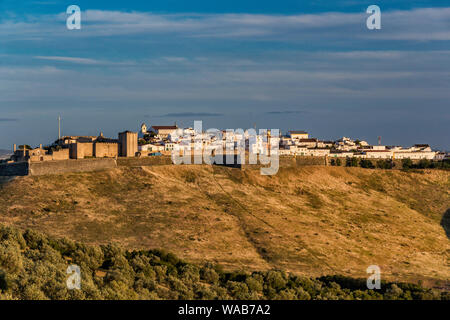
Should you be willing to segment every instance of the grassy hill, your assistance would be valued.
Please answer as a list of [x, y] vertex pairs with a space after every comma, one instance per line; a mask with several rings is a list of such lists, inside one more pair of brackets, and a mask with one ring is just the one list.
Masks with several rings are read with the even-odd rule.
[[383, 279], [446, 286], [450, 277], [449, 259], [450, 247], [449, 237], [450, 172], [440, 170], [411, 172], [335, 167], [310, 167], [281, 169], [277, 176], [261, 176], [257, 170], [242, 171], [223, 167], [199, 166], [157, 166], [151, 167], [125, 167], [103, 172], [15, 178], [2, 182], [0, 196], [0, 223], [38, 230], [55, 237], [66, 237], [88, 244], [117, 243], [128, 249], [165, 249], [192, 263], [220, 263], [227, 270], [270, 270], [274, 268], [310, 277], [339, 274], [354, 277], [366, 277], [366, 267], [374, 264], [380, 266]]

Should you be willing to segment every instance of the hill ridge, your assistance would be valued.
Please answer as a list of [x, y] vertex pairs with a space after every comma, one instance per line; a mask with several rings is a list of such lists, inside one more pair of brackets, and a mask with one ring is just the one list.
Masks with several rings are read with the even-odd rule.
[[448, 171], [432, 170], [412, 172], [336, 167], [320, 167], [282, 168], [276, 176], [260, 176], [257, 170], [235, 170], [228, 167], [192, 166], [126, 167], [94, 173], [78, 173], [48, 176], [17, 178], [3, 184], [0, 196], [0, 222], [24, 228], [32, 228], [54, 236], [70, 238], [92, 244], [118, 243], [130, 249], [148, 249], [163, 248], [191, 262], [213, 261], [233, 270], [254, 268], [264, 270], [275, 268], [310, 276], [319, 276], [332, 273], [358, 277], [365, 276], [365, 269], [372, 264], [379, 264], [385, 278], [392, 280], [418, 280], [431, 281], [449, 279], [450, 273], [446, 260], [450, 249], [443, 216], [450, 207], [450, 175]]

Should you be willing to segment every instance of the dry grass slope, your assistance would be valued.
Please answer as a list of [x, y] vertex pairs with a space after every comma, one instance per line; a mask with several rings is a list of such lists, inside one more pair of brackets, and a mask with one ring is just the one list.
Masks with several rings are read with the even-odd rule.
[[257, 170], [242, 171], [223, 167], [197, 166], [122, 167], [109, 171], [20, 178], [6, 181], [0, 186], [0, 222], [24, 228], [31, 228], [59, 237], [63, 236], [93, 244], [116, 242], [128, 248], [163, 248], [191, 262], [214, 261], [230, 269], [263, 270], [274, 268], [310, 276], [337, 274], [358, 277], [364, 276], [366, 268], [373, 264], [380, 265], [385, 279], [400, 281], [446, 282], [450, 277], [449, 258], [450, 248], [443, 217], [450, 207], [450, 173], [445, 171], [404, 172], [335, 167], [310, 167], [281, 169], [277, 176], [261, 176]]

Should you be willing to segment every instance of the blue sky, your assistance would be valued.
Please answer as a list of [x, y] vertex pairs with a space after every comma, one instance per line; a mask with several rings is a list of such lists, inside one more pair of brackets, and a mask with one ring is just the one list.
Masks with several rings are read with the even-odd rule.
[[[227, 1], [0, 1], [0, 148], [10, 149], [13, 143], [46, 144], [57, 137], [57, 115], [63, 115], [63, 134], [97, 134], [101, 131], [112, 138], [125, 129], [137, 130], [140, 123], [159, 125], [174, 123], [191, 126], [194, 120], [204, 120], [204, 128], [246, 128], [253, 127], [307, 130], [314, 136], [326, 139], [336, 139], [345, 135], [375, 143], [379, 135], [385, 144], [406, 146], [415, 143], [429, 143], [437, 148], [450, 150], [450, 143], [448, 139], [450, 84], [450, 2], [440, 1]], [[382, 30], [367, 31], [365, 9], [372, 4], [378, 4], [382, 11]], [[82, 30], [66, 30], [66, 7], [71, 4], [80, 5], [82, 12]]]

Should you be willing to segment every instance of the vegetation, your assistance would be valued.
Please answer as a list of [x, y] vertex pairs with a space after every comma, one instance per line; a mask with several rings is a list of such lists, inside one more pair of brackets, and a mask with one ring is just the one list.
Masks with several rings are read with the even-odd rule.
[[358, 159], [354, 157], [347, 157], [346, 160], [346, 167], [357, 167], [358, 165]]
[[404, 170], [413, 169], [450, 169], [450, 161], [449, 159], [441, 161], [433, 161], [425, 159], [423, 159], [416, 163], [413, 163], [412, 159], [407, 158], [402, 160], [402, 167]]
[[[201, 266], [194, 265], [181, 260], [174, 255], [160, 250], [140, 251], [125, 251], [116, 245], [90, 246], [66, 239], [55, 239], [31, 230], [22, 232], [14, 228], [0, 226], [0, 299], [202, 299], [317, 299], [321, 300], [352, 299], [450, 299], [450, 294], [412, 284], [383, 282], [381, 290], [367, 290], [365, 279], [356, 279], [340, 276], [333, 276], [311, 279], [273, 270], [261, 272], [225, 272], [220, 266], [207, 263]], [[69, 276], [66, 272], [68, 265], [77, 264], [81, 271], [81, 290], [68, 290], [66, 283]]]
[[[347, 157], [345, 163], [345, 167], [358, 167], [358, 166], [362, 168], [373, 169], [377, 168], [382, 169], [392, 169], [396, 166], [395, 162], [391, 159], [383, 159], [377, 160], [374, 165], [374, 160], [366, 159], [362, 159], [358, 161], [358, 159], [354, 157]], [[450, 160], [435, 161], [424, 159], [414, 162], [409, 158], [401, 160], [403, 170], [416, 169], [450, 169]], [[331, 166], [340, 166], [342, 161], [338, 158], [336, 159], [331, 159], [330, 162]]]
[[156, 137], [156, 133], [152, 131], [147, 133], [144, 136], [138, 140], [138, 145], [143, 145], [151, 143], [154, 138]]
[[335, 158], [337, 159], [332, 158], [330, 162], [331, 166], [341, 166], [342, 163], [340, 158]]
[[376, 164], [377, 168], [384, 169], [393, 169], [395, 166], [395, 164], [393, 160], [391, 159], [387, 159], [383, 160], [378, 160]]
[[365, 159], [361, 159], [359, 163], [359, 164], [361, 168], [365, 168], [374, 169], [375, 167], [372, 162], [372, 161]]

